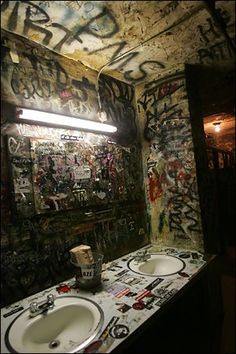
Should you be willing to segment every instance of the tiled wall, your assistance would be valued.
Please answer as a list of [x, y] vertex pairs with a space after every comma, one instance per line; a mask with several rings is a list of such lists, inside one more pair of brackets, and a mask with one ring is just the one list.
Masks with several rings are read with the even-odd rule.
[[143, 133], [143, 159], [146, 193], [151, 229], [151, 240], [158, 244], [203, 250], [203, 238], [201, 222], [199, 199], [196, 176], [196, 170], [193, 147], [192, 134], [185, 79], [184, 68], [177, 72], [159, 79], [154, 79], [146, 84], [138, 86], [136, 91], [138, 105], [139, 119]]
[[[111, 260], [143, 245], [148, 242], [146, 222], [141, 156], [141, 148], [137, 138], [136, 113], [133, 88], [116, 80], [103, 76], [100, 83], [102, 101], [108, 117], [108, 121], [117, 125], [121, 134], [114, 137], [81, 132], [10, 123], [6, 122], [12, 118], [10, 111], [2, 110], [4, 126], [2, 140], [2, 220], [1, 243], [2, 263], [2, 305], [10, 303], [74, 275], [69, 259], [69, 248], [82, 243], [88, 244], [104, 253], [105, 261]], [[17, 40], [19, 63], [13, 62], [8, 49], [4, 47], [2, 82], [4, 101], [16, 105], [71, 115], [76, 115], [96, 119], [97, 99], [95, 87], [97, 74], [78, 63], [71, 65], [69, 60], [60, 57], [34, 46], [24, 45], [21, 40]], [[76, 137], [76, 141], [68, 140], [68, 136]], [[10, 39], [6, 33], [5, 41]]]

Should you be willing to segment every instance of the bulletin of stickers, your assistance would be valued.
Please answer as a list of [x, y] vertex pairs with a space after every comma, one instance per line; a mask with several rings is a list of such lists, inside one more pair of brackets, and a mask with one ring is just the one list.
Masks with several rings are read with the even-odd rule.
[[26, 217], [47, 212], [81, 208], [103, 206], [112, 203], [136, 200], [142, 196], [141, 185], [141, 176], [139, 150], [137, 146], [123, 147], [114, 143], [104, 136], [84, 132], [77, 141], [65, 140], [48, 140], [32, 138], [8, 136], [8, 149], [10, 160], [15, 201], [18, 214]]

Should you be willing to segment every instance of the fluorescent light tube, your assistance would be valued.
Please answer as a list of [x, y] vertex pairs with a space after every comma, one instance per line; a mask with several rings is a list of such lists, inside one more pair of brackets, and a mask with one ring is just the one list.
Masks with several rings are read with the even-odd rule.
[[48, 123], [50, 124], [64, 126], [79, 129], [83, 129], [96, 131], [101, 132], [113, 133], [117, 131], [116, 127], [112, 125], [102, 123], [89, 120], [78, 118], [62, 115], [40, 111], [23, 108], [19, 108], [17, 112], [17, 116], [19, 119], [28, 120], [34, 122]]

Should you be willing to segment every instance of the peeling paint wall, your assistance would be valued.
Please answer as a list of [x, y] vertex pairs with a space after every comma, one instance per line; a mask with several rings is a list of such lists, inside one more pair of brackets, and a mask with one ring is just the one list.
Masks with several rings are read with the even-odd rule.
[[3, 40], [17, 47], [19, 63], [13, 61], [8, 49], [4, 46], [2, 81], [3, 100], [8, 103], [2, 113], [4, 125], [2, 132], [1, 161], [5, 161], [1, 170], [2, 204], [1, 252], [2, 288], [2, 306], [15, 301], [73, 276], [74, 272], [69, 260], [69, 249], [76, 245], [85, 243], [102, 252], [106, 262], [138, 248], [148, 243], [141, 159], [141, 148], [137, 138], [136, 113], [133, 87], [102, 75], [100, 79], [101, 94], [109, 122], [114, 122], [122, 132], [122, 136], [108, 136], [79, 131], [11, 123], [13, 112], [10, 105], [17, 105], [87, 118], [94, 117], [97, 110], [96, 73], [80, 64], [76, 65], [68, 59], [60, 57], [38, 46], [26, 44], [20, 39], [12, 41], [6, 32]]
[[203, 238], [196, 175], [192, 136], [185, 79], [184, 68], [161, 79], [154, 79], [144, 85], [140, 85], [136, 90], [139, 118], [144, 139], [143, 146], [143, 153], [144, 175], [152, 242], [162, 245], [176, 246], [188, 249], [194, 249], [203, 251]]

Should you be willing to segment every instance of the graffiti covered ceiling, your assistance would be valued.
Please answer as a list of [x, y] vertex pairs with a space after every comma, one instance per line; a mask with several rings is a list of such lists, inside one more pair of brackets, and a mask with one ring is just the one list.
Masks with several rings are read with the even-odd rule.
[[177, 65], [185, 63], [228, 68], [233, 68], [233, 42], [235, 35], [235, 1], [116, 1], [1, 1], [2, 28], [7, 31], [15, 33], [50, 49], [73, 60], [78, 61], [94, 70], [99, 71], [130, 84], [135, 85], [148, 80], [153, 75], [158, 76], [169, 70], [174, 70]]

